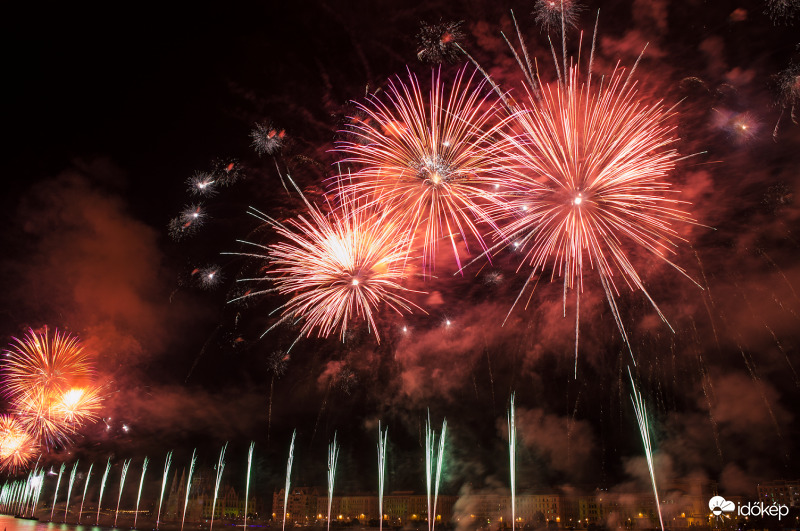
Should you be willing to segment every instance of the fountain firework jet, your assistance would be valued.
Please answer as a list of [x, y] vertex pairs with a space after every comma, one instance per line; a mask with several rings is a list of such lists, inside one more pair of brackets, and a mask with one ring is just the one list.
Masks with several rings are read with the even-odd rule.
[[67, 496], [66, 500], [65, 509], [64, 524], [66, 522], [71, 494], [72, 489], [76, 475], [77, 465], [78, 467], [79, 460], [74, 463], [73, 468], [70, 474], [70, 479], [69, 479]]
[[381, 425], [379, 420], [379, 437], [377, 449], [378, 455], [378, 478], [379, 486], [378, 491], [379, 513], [379, 529], [382, 530], [383, 514], [383, 498], [385, 474], [385, 458], [388, 434], [388, 426], [385, 430], [381, 431]]
[[290, 488], [290, 479], [294, 455], [294, 448], [296, 433], [296, 428], [293, 433], [289, 450], [286, 473], [284, 496], [283, 515], [283, 519], [282, 530], [285, 531], [285, 527], [289, 492]]
[[171, 464], [172, 454], [172, 450], [167, 453], [162, 479], [162, 484], [159, 499], [159, 506], [157, 514], [156, 527], [158, 531], [160, 519], [160, 515], [162, 507], [163, 497], [167, 481], [168, 472]]
[[514, 530], [516, 515], [516, 499], [515, 495], [516, 489], [516, 434], [515, 411], [515, 404], [514, 406], [515, 396], [513, 392], [510, 401], [510, 407], [508, 411], [508, 436], [509, 452], [510, 474], [511, 505], [512, 515], [512, 531]]
[[77, 523], [80, 524], [81, 519], [82, 515], [82, 511], [89, 482], [93, 466], [93, 463], [92, 463], [87, 473], [86, 480], [81, 501]]
[[99, 495], [97, 511], [96, 524], [99, 524], [99, 516], [101, 508], [101, 505], [106, 483], [110, 470], [111, 466], [110, 462], [110, 458], [109, 458], [102, 478]]
[[134, 523], [133, 528], [136, 528], [137, 520], [138, 520], [139, 506], [145, 475], [147, 468], [149, 462], [148, 457], [145, 457], [143, 462], [141, 478], [137, 496], [135, 516], [134, 517]]
[[246, 531], [247, 523], [247, 518], [249, 497], [250, 475], [251, 475], [252, 463], [253, 454], [255, 442], [251, 441], [248, 453], [247, 469], [246, 480], [245, 503], [244, 520], [243, 531]]
[[120, 480], [120, 484], [118, 496], [118, 501], [115, 513], [114, 527], [116, 527], [117, 523], [119, 508], [124, 485], [131, 459], [127, 459], [129, 460], [123, 462]]
[[212, 507], [211, 517], [209, 531], [213, 530], [216, 503], [220, 484], [225, 465], [225, 454], [228, 443], [226, 442], [221, 449], [221, 450], [216, 468], [216, 474]]
[[54, 509], [56, 504], [58, 491], [63, 473], [65, 469], [65, 463], [62, 463], [59, 470], [57, 481], [54, 493], [53, 504], [52, 506], [50, 520], [53, 520]]
[[629, 375], [632, 387], [632, 391], [631, 398], [636, 415], [639, 428], [642, 439], [651, 480], [659, 518], [661, 530], [664, 531], [664, 524], [662, 516], [656, 482], [652, 452], [652, 447], [650, 437], [650, 427], [647, 415], [646, 405], [641, 393], [637, 391], [632, 375], [629, 367]]
[[513, 50], [526, 81], [527, 102], [520, 104], [506, 98], [510, 113], [497, 146], [516, 173], [503, 188], [507, 200], [490, 205], [487, 210], [500, 228], [498, 247], [511, 245], [523, 257], [518, 268], [530, 265], [529, 275], [509, 312], [519, 303], [525, 293], [543, 277], [563, 278], [563, 312], [566, 314], [567, 291], [575, 291], [575, 342], [576, 378], [580, 322], [580, 297], [584, 287], [584, 271], [594, 268], [619, 331], [633, 358], [632, 350], [617, 303], [621, 283], [641, 292], [664, 323], [669, 324], [646, 288], [631, 258], [643, 251], [670, 266], [696, 284], [680, 266], [670, 260], [679, 248], [675, 241], [682, 240], [674, 224], [695, 223], [685, 211], [669, 178], [682, 158], [677, 151], [672, 109], [665, 109], [662, 101], [652, 102], [643, 99], [633, 75], [636, 65], [627, 73], [619, 66], [597, 81], [592, 72], [596, 25], [587, 75], [582, 75], [577, 62], [568, 68], [566, 55], [561, 66], [554, 60], [558, 78], [556, 82], [542, 83], [538, 70], [530, 65], [526, 48], [522, 45], [524, 60]]
[[[447, 423], [446, 419], [443, 420], [441, 433], [440, 433], [437, 453], [436, 440], [436, 432], [431, 428], [430, 413], [428, 410], [428, 416], [426, 426], [425, 449], [426, 478], [428, 509], [428, 527], [429, 531], [433, 531], [435, 526], [436, 512], [436, 507], [443, 463], [443, 455]], [[435, 481], [433, 477], [434, 465], [435, 466]], [[433, 503], [431, 503], [432, 499], [432, 485], [433, 487]]]
[[330, 530], [330, 521], [334, 488], [335, 472], [338, 459], [339, 449], [336, 442], [336, 433], [335, 431], [333, 440], [328, 449], [328, 464], [327, 468], [328, 490], [327, 522], [327, 529]]
[[181, 531], [182, 531], [184, 526], [185, 520], [186, 510], [187, 510], [190, 491], [193, 473], [197, 457], [196, 456], [196, 450], [194, 448], [190, 464], [186, 487], [185, 499], [183, 511], [181, 527]]

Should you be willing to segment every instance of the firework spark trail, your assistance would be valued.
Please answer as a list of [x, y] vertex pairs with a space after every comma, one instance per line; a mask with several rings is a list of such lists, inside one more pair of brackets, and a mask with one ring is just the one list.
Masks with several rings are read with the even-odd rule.
[[110, 471], [111, 466], [110, 462], [110, 458], [109, 458], [102, 478], [99, 495], [97, 513], [96, 521], [96, 525], [99, 525], [99, 515], [100, 513], [102, 500], [106, 484], [107, 479]]
[[166, 458], [162, 479], [161, 491], [160, 492], [159, 501], [156, 524], [156, 531], [159, 527], [160, 517], [162, 506], [163, 497], [166, 486], [169, 468], [170, 468], [172, 456], [172, 451], [168, 451]]
[[196, 454], [196, 450], [194, 448], [190, 464], [188, 477], [187, 478], [186, 490], [184, 504], [181, 526], [181, 531], [183, 530], [190, 492], [192, 480], [192, 478], [197, 457]]
[[379, 438], [377, 447], [378, 461], [378, 491], [379, 513], [379, 530], [382, 531], [383, 513], [383, 497], [385, 482], [386, 446], [387, 448], [388, 432], [388, 426], [382, 432], [380, 420], [379, 422]]
[[57, 499], [58, 491], [63, 473], [65, 469], [65, 463], [62, 463], [59, 470], [56, 486], [54, 492], [53, 504], [51, 510], [51, 514], [50, 519], [52, 522], [55, 507]]
[[294, 456], [294, 448], [296, 433], [296, 428], [293, 432], [289, 450], [286, 473], [285, 486], [284, 493], [283, 516], [282, 530], [285, 531], [285, 527], [289, 492], [290, 488], [291, 472]]
[[78, 519], [76, 523], [80, 524], [81, 519], [82, 515], [82, 511], [89, 482], [91, 476], [91, 472], [93, 467], [93, 463], [92, 463], [87, 473], [86, 480], [81, 501]]
[[641, 393], [637, 391], [634, 380], [629, 367], [628, 371], [632, 388], [631, 398], [636, 415], [643, 443], [657, 508], [661, 529], [664, 531], [664, 525], [656, 483], [650, 436], [650, 427], [647, 415], [646, 406]]
[[[428, 527], [429, 531], [433, 531], [435, 526], [436, 512], [443, 460], [443, 455], [447, 423], [444, 418], [438, 444], [438, 452], [436, 452], [436, 432], [431, 428], [430, 413], [428, 410], [425, 434], [425, 460], [428, 509]], [[431, 495], [433, 485], [433, 503], [431, 503]], [[436, 471], [434, 480], [434, 465]]]
[[141, 477], [137, 495], [136, 508], [134, 519], [134, 523], [133, 527], [135, 530], [137, 522], [139, 511], [139, 505], [141, 497], [141, 494], [144, 482], [145, 475], [148, 465], [149, 460], [146, 456], [143, 461]]
[[510, 406], [508, 412], [508, 436], [509, 452], [510, 474], [511, 505], [512, 513], [512, 531], [514, 530], [515, 523], [516, 495], [515, 497], [516, 487], [516, 437], [515, 406], [515, 394], [511, 393]]
[[127, 473], [132, 459], [129, 459], [125, 461], [124, 460], [121, 472], [119, 492], [118, 495], [118, 501], [115, 514], [114, 527], [116, 527], [121, 498]]
[[263, 278], [248, 278], [238, 280], [243, 282], [271, 280], [276, 288], [267, 290], [253, 290], [228, 302], [232, 302], [276, 291], [291, 298], [273, 312], [282, 311], [281, 319], [263, 333], [265, 334], [282, 322], [299, 319], [303, 322], [297, 341], [303, 336], [309, 337], [316, 328], [318, 337], [326, 337], [338, 330], [343, 340], [349, 322], [355, 318], [363, 318], [380, 343], [380, 338], [373, 314], [378, 305], [384, 305], [398, 313], [409, 312], [416, 306], [400, 293], [411, 292], [400, 285], [406, 258], [404, 237], [398, 238], [390, 218], [369, 208], [359, 208], [362, 203], [345, 193], [340, 211], [325, 214], [307, 200], [295, 183], [290, 180], [307, 208], [308, 219], [302, 215], [283, 223], [253, 209], [249, 212], [274, 229], [285, 241], [266, 246], [250, 242], [239, 242], [259, 250], [255, 253], [228, 253], [269, 260], [270, 267]]
[[[328, 490], [327, 526], [328, 531], [330, 530], [330, 521], [334, 488], [335, 475], [339, 452], [336, 441], [336, 433], [335, 431], [333, 440], [330, 444], [328, 450], [328, 464], [327, 468]], [[382, 521], [382, 499], [379, 497], [379, 512], [381, 513], [380, 518]]]
[[248, 454], [247, 467], [246, 482], [245, 501], [244, 522], [243, 527], [243, 531], [246, 531], [247, 523], [248, 506], [249, 498], [249, 494], [250, 480], [252, 465], [253, 454], [255, 442], [252, 441], [249, 448]]
[[399, 78], [390, 81], [385, 100], [372, 96], [356, 106], [369, 118], [351, 123], [347, 132], [357, 139], [337, 141], [335, 150], [343, 156], [342, 164], [354, 166], [353, 181], [342, 188], [346, 192], [365, 199], [396, 220], [399, 230], [406, 232], [409, 252], [418, 238], [422, 240], [422, 267], [424, 274], [433, 272], [439, 239], [448, 238], [460, 271], [462, 265], [457, 245], [462, 242], [468, 247], [468, 238], [473, 238], [484, 253], [489, 252], [478, 224], [492, 224], [492, 219], [485, 213], [483, 203], [497, 202], [493, 190], [505, 184], [507, 167], [500, 153], [495, 151], [494, 126], [500, 108], [485, 80], [474, 84], [475, 72], [469, 75], [462, 68], [448, 90], [437, 71], [433, 70], [431, 92], [425, 96], [416, 77], [409, 72], [408, 83]]
[[213, 529], [215, 510], [219, 488], [225, 465], [225, 454], [228, 443], [226, 442], [222, 447], [216, 468], [216, 472], [214, 492], [210, 525], [209, 531]]
[[70, 474], [70, 479], [69, 479], [67, 495], [65, 507], [64, 522], [65, 524], [67, 518], [68, 510], [71, 497], [71, 493], [74, 482], [76, 475], [77, 468], [79, 460], [74, 463], [73, 468]]
[[670, 325], [649, 293], [629, 257], [627, 246], [644, 249], [694, 282], [683, 269], [668, 258], [677, 248], [676, 239], [681, 239], [672, 222], [694, 223], [681, 207], [685, 202], [674, 198], [675, 191], [667, 178], [681, 158], [675, 148], [675, 127], [667, 123], [673, 110], [664, 110], [662, 102], [648, 103], [639, 98], [636, 82], [619, 67], [594, 85], [591, 70], [583, 80], [577, 65], [573, 65], [554, 83], [546, 84], [517, 57], [521, 69], [526, 73], [528, 102], [510, 107], [499, 149], [512, 161], [515, 173], [503, 194], [507, 200], [487, 207], [487, 213], [497, 220], [499, 242], [494, 248], [511, 245], [524, 256], [519, 267], [527, 263], [532, 269], [509, 313], [519, 302], [530, 284], [534, 286], [549, 268], [550, 281], [563, 276], [563, 307], [566, 315], [567, 291], [576, 290], [575, 338], [576, 375], [580, 325], [580, 295], [584, 288], [584, 265], [595, 269], [620, 333], [633, 358], [633, 354], [617, 303], [619, 278], [633, 291], [641, 290], [663, 322]]

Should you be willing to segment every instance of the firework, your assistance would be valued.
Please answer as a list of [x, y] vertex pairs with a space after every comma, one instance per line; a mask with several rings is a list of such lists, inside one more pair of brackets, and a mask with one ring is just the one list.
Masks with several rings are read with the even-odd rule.
[[461, 28], [463, 21], [433, 24], [421, 23], [417, 38], [419, 44], [417, 56], [420, 61], [438, 64], [443, 63], [456, 63], [461, 57], [459, 44], [464, 38], [464, 34]]
[[618, 285], [625, 282], [631, 290], [641, 290], [665, 323], [666, 319], [648, 293], [629, 256], [630, 248], [645, 249], [686, 276], [683, 270], [667, 258], [675, 252], [677, 235], [673, 222], [692, 222], [668, 179], [680, 157], [675, 148], [674, 126], [667, 123], [672, 113], [659, 102], [650, 103], [638, 98], [636, 83], [618, 67], [598, 82], [591, 75], [591, 56], [589, 74], [583, 80], [576, 65], [559, 72], [559, 82], [543, 84], [538, 73], [520, 63], [531, 86], [528, 91], [529, 106], [514, 106], [502, 147], [515, 159], [517, 170], [501, 212], [493, 208], [492, 215], [507, 216], [501, 230], [503, 245], [512, 245], [532, 269], [514, 305], [518, 303], [529, 284], [535, 286], [540, 276], [563, 277], [565, 310], [567, 291], [576, 290], [575, 344], [576, 374], [579, 335], [580, 295], [584, 288], [584, 265], [596, 270], [610, 308], [623, 339], [630, 347], [617, 304]]
[[779, 127], [784, 114], [787, 110], [791, 120], [794, 124], [799, 124], [797, 113], [797, 109], [800, 105], [800, 63], [792, 63], [789, 67], [782, 71], [777, 77], [777, 99], [776, 104], [781, 110], [780, 114], [775, 126], [773, 134], [773, 139], [777, 141]]
[[25, 467], [32, 458], [37, 455], [38, 449], [35, 438], [30, 435], [18, 418], [12, 415], [0, 415], [0, 471], [9, 472], [13, 473]]
[[662, 516], [656, 482], [650, 435], [650, 427], [647, 414], [645, 402], [641, 394], [636, 388], [632, 375], [629, 368], [629, 373], [632, 389], [631, 399], [637, 419], [642, 439], [656, 504], [661, 529], [664, 530], [664, 524]]
[[744, 112], [738, 113], [723, 109], [715, 109], [713, 124], [716, 128], [725, 132], [732, 141], [738, 145], [742, 145], [753, 139], [757, 136], [760, 124], [750, 112]]
[[216, 468], [216, 474], [213, 500], [210, 525], [209, 530], [213, 529], [215, 510], [219, 489], [225, 465], [225, 454], [228, 443], [226, 442], [222, 448], [220, 454]]
[[250, 480], [252, 465], [253, 458], [253, 454], [255, 442], [253, 441], [250, 445], [248, 453], [247, 470], [246, 478], [245, 499], [244, 518], [243, 531], [246, 531], [247, 525], [248, 504], [249, 500], [249, 496]]
[[237, 159], [232, 159], [228, 160], [214, 160], [212, 174], [217, 182], [221, 185], [225, 186], [232, 185], [244, 176], [243, 168]]
[[[436, 451], [436, 432], [431, 428], [430, 415], [429, 411], [426, 425], [425, 448], [426, 479], [427, 493], [428, 527], [429, 531], [433, 531], [435, 526], [436, 516], [436, 508], [443, 464], [443, 454], [447, 424], [446, 419], [443, 420], [442, 429], [439, 436], [438, 445], [438, 454]], [[433, 498], [432, 495], [432, 486], [433, 488]]]
[[421, 231], [423, 271], [432, 270], [439, 240], [448, 238], [460, 269], [461, 263], [457, 246], [471, 235], [483, 251], [487, 250], [479, 225], [492, 222], [484, 213], [483, 203], [496, 201], [491, 190], [505, 182], [505, 162], [494, 149], [493, 124], [500, 108], [485, 80], [478, 83], [462, 68], [448, 89], [435, 69], [432, 74], [432, 84], [429, 95], [424, 95], [417, 78], [409, 72], [408, 83], [399, 78], [390, 81], [385, 99], [372, 95], [358, 108], [371, 119], [349, 125], [350, 136], [360, 137], [361, 141], [339, 140], [335, 148], [343, 157], [342, 163], [354, 166], [353, 178], [342, 187], [344, 191], [360, 198], [370, 198], [370, 202], [389, 215], [408, 236], [408, 246], [415, 244]]
[[188, 180], [187, 183], [188, 191], [192, 194], [206, 197], [210, 197], [217, 194], [217, 180], [213, 174], [199, 171], [194, 173]]
[[536, 21], [544, 32], [557, 31], [567, 28], [576, 26], [578, 16], [583, 9], [583, 6], [575, 0], [536, 0], [533, 13], [535, 16]]
[[190, 491], [192, 483], [192, 478], [197, 458], [196, 453], [196, 449], [194, 449], [191, 460], [188, 473], [184, 503], [181, 526], [181, 530], [183, 530], [185, 521], [186, 511], [188, 506], [188, 502], [190, 495]]
[[203, 268], [194, 270], [192, 274], [196, 277], [198, 285], [205, 290], [210, 290], [216, 288], [221, 282], [223, 277], [220, 271], [220, 267], [216, 265], [210, 265]]
[[289, 449], [287, 464], [285, 484], [282, 527], [282, 531], [285, 531], [285, 527], [289, 493], [290, 491], [291, 477], [291, 473], [294, 457], [294, 452], [296, 431], [294, 429]]
[[[252, 214], [271, 226], [285, 241], [267, 246], [244, 242], [262, 252], [251, 256], [269, 260], [269, 266], [263, 278], [240, 280], [261, 282], [266, 279], [271, 280], [277, 292], [290, 297], [278, 310], [283, 312], [281, 322], [291, 319], [302, 319], [303, 323], [298, 337], [309, 336], [316, 330], [319, 337], [327, 337], [338, 329], [343, 339], [349, 322], [356, 318], [363, 318], [380, 342], [373, 314], [378, 305], [384, 305], [399, 313], [410, 310], [414, 304], [400, 294], [409, 291], [400, 285], [406, 256], [403, 238], [398, 238], [391, 220], [370, 210], [361, 208], [353, 201], [345, 201], [341, 210], [325, 214], [316, 207], [311, 205], [297, 188], [307, 208], [308, 218], [301, 216], [283, 223], [252, 209]], [[274, 290], [252, 291], [248, 296], [261, 295]]]
[[178, 216], [171, 219], [168, 225], [168, 231], [171, 237], [177, 241], [194, 235], [207, 219], [207, 215], [204, 208], [199, 204], [193, 204], [185, 207]]
[[512, 521], [512, 531], [514, 531], [516, 516], [516, 441], [517, 437], [516, 432], [515, 407], [515, 397], [513, 392], [510, 399], [510, 407], [508, 411], [508, 436], [509, 452], [510, 474], [511, 507]]
[[5, 351], [7, 358], [5, 370], [5, 392], [21, 422], [29, 432], [49, 445], [58, 441], [65, 442], [76, 429], [87, 421], [95, 418], [102, 403], [100, 389], [91, 383], [93, 372], [89, 357], [76, 337], [56, 331], [51, 335], [46, 328], [41, 334], [31, 330], [21, 339], [15, 338], [9, 349]]
[[252, 146], [258, 155], [272, 155], [278, 152], [283, 145], [285, 134], [285, 130], [277, 128], [271, 123], [263, 123], [261, 124], [256, 124], [255, 128], [251, 131], [250, 136], [252, 140]]
[[[327, 529], [330, 530], [330, 522], [334, 487], [336, 467], [338, 459], [339, 451], [336, 441], [336, 433], [334, 433], [333, 441], [329, 444], [328, 453], [327, 478], [328, 493], [327, 519]], [[382, 497], [379, 501], [379, 512], [382, 513]]]
[[795, 17], [800, 11], [800, 0], [766, 0], [766, 6], [765, 13], [770, 17], [774, 24], [783, 23], [790, 25], [792, 24]]
[[378, 465], [378, 491], [379, 513], [379, 529], [382, 531], [383, 513], [383, 497], [385, 481], [386, 452], [388, 436], [388, 427], [383, 430], [382, 431], [380, 421], [379, 422], [379, 438], [377, 447]]

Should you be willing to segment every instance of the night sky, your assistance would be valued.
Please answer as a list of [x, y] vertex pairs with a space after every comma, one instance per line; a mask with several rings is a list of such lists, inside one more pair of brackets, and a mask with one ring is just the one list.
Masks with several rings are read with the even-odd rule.
[[[197, 446], [202, 466], [210, 466], [221, 444], [231, 440], [232, 466], [254, 439], [263, 488], [279, 488], [292, 429], [297, 429], [296, 484], [324, 484], [326, 447], [335, 430], [343, 448], [339, 480], [344, 490], [375, 490], [375, 449], [378, 419], [390, 428], [387, 490], [424, 490], [422, 441], [427, 407], [436, 428], [445, 416], [449, 425], [445, 490], [504, 487], [508, 476], [506, 413], [510, 394], [516, 391], [520, 440], [518, 489], [542, 492], [571, 487], [647, 491], [649, 478], [629, 394], [628, 353], [595, 275], [590, 270], [582, 300], [578, 378], [574, 379], [574, 302], [562, 317], [561, 282], [540, 283], [527, 309], [518, 306], [501, 326], [527, 274], [515, 274], [519, 258], [508, 252], [457, 273], [452, 257], [443, 254], [434, 279], [409, 278], [415, 301], [428, 312], [408, 316], [380, 313], [381, 345], [360, 322], [345, 339], [303, 339], [285, 356], [298, 331], [284, 325], [259, 340], [281, 298], [268, 296], [245, 305], [225, 304], [236, 291], [235, 280], [254, 268], [245, 258], [220, 253], [241, 251], [236, 239], [275, 240], [246, 210], [249, 205], [284, 219], [300, 211], [300, 199], [284, 190], [276, 168], [290, 174], [313, 202], [330, 194], [335, 141], [356, 101], [410, 69], [425, 84], [433, 67], [417, 60], [420, 22], [463, 21], [463, 46], [505, 90], [522, 94], [521, 74], [500, 32], [516, 42], [511, 12], [546, 81], [554, 76], [547, 36], [536, 23], [531, 2], [306, 1], [182, 8], [138, 4], [92, 9], [70, 5], [25, 13], [5, 25], [5, 130], [0, 333], [5, 340], [45, 326], [75, 332], [96, 355], [99, 374], [109, 390], [103, 421], [86, 428], [71, 448], [53, 450], [48, 460], [162, 457], [171, 448], [184, 462]], [[675, 333], [659, 320], [643, 294], [622, 288], [618, 300], [636, 363], [637, 380], [651, 410], [659, 478], [703, 477], [719, 482], [722, 495], [753, 495], [758, 481], [799, 478], [800, 328], [800, 206], [800, 128], [791, 122], [789, 102], [778, 90], [778, 75], [800, 60], [797, 1], [587, 1], [567, 37], [568, 54], [577, 55], [580, 30], [585, 31], [583, 55], [599, 9], [596, 71], [608, 74], [617, 62], [629, 68], [649, 42], [636, 73], [643, 98], [675, 105], [679, 152], [690, 156], [670, 175], [697, 224], [676, 227], [682, 240], [674, 259], [699, 286], [658, 261], [634, 251], [634, 263]], [[204, 202], [210, 218], [195, 236], [175, 242], [167, 233], [168, 221], [194, 200], [187, 191], [186, 179], [236, 158], [245, 178]], [[250, 146], [253, 124], [270, 121], [287, 132], [286, 144], [279, 155], [259, 157]], [[213, 289], [200, 289], [189, 272], [214, 265], [224, 279]], [[729, 127], [734, 117], [745, 116], [754, 134], [743, 137]], [[470, 62], [441, 65], [445, 80]], [[781, 13], [767, 8], [779, 2], [789, 7]]]

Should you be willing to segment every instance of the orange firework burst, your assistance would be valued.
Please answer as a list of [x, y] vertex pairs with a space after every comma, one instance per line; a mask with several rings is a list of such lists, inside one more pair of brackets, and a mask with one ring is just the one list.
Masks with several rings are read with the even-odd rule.
[[683, 270], [667, 258], [675, 252], [677, 235], [672, 222], [692, 222], [667, 179], [681, 157], [675, 149], [674, 127], [666, 123], [671, 113], [659, 102], [651, 104], [638, 97], [636, 84], [617, 67], [611, 75], [593, 83], [591, 68], [587, 79], [581, 80], [577, 66], [572, 66], [557, 83], [542, 84], [536, 71], [525, 70], [526, 78], [537, 83], [529, 89], [529, 103], [523, 107], [516, 107], [509, 121], [510, 132], [505, 135], [503, 147], [516, 162], [517, 174], [511, 185], [512, 190], [503, 209], [494, 209], [491, 213], [509, 218], [501, 232], [505, 244], [511, 244], [525, 256], [524, 261], [533, 267], [526, 286], [548, 267], [551, 279], [563, 276], [565, 304], [567, 289], [576, 289], [576, 364], [579, 327], [579, 306], [585, 264], [597, 271], [609, 305], [624, 340], [628, 342], [616, 301], [619, 278], [633, 290], [641, 290], [662, 319], [666, 320], [649, 294], [629, 257], [630, 249], [636, 247], [646, 250], [684, 274]]
[[352, 124], [347, 132], [355, 141], [338, 141], [336, 150], [344, 156], [343, 163], [354, 164], [356, 168], [351, 184], [344, 186], [344, 191], [359, 197], [371, 197], [375, 206], [390, 214], [409, 235], [407, 243], [412, 244], [418, 231], [422, 231], [423, 249], [423, 270], [432, 270], [438, 241], [444, 236], [450, 240], [457, 262], [461, 266], [457, 245], [459, 238], [466, 243], [468, 233], [474, 237], [483, 251], [487, 249], [477, 223], [489, 222], [481, 204], [493, 201], [493, 185], [502, 183], [499, 176], [505, 167], [493, 148], [493, 123], [499, 108], [486, 82], [473, 83], [474, 74], [468, 77], [462, 68], [448, 90], [434, 70], [429, 96], [425, 97], [415, 76], [409, 73], [408, 84], [399, 79], [390, 81], [385, 100], [373, 96], [357, 107], [369, 118]]
[[46, 328], [41, 334], [32, 330], [22, 339], [14, 338], [14, 342], [6, 352], [5, 381], [5, 392], [9, 398], [13, 409], [19, 416], [19, 421], [33, 434], [49, 444], [66, 441], [77, 428], [89, 419], [95, 418], [103, 401], [98, 388], [92, 384], [93, 369], [89, 357], [76, 337], [56, 331], [51, 336]]
[[[400, 285], [407, 256], [405, 237], [397, 234], [395, 224], [387, 213], [379, 213], [343, 192], [340, 196], [345, 199], [340, 210], [326, 214], [308, 202], [294, 182], [290, 180], [306, 204], [309, 219], [301, 215], [284, 223], [252, 209], [250, 213], [273, 228], [285, 241], [267, 246], [246, 242], [241, 243], [257, 247], [265, 252], [246, 255], [269, 260], [270, 268], [264, 277], [240, 281], [272, 281], [279, 293], [289, 296], [289, 301], [279, 308], [283, 317], [280, 322], [292, 319], [303, 320], [300, 336], [310, 336], [316, 328], [318, 337], [326, 337], [338, 330], [343, 339], [349, 322], [356, 318], [363, 318], [380, 342], [380, 337], [373, 314], [378, 305], [385, 305], [398, 313], [409, 312], [416, 306], [400, 293], [411, 291]], [[244, 297], [258, 296], [273, 290], [249, 291]]]
[[16, 417], [11, 415], [0, 415], [0, 471], [15, 472], [25, 467], [30, 460], [36, 455], [38, 450], [35, 438], [30, 435]]

